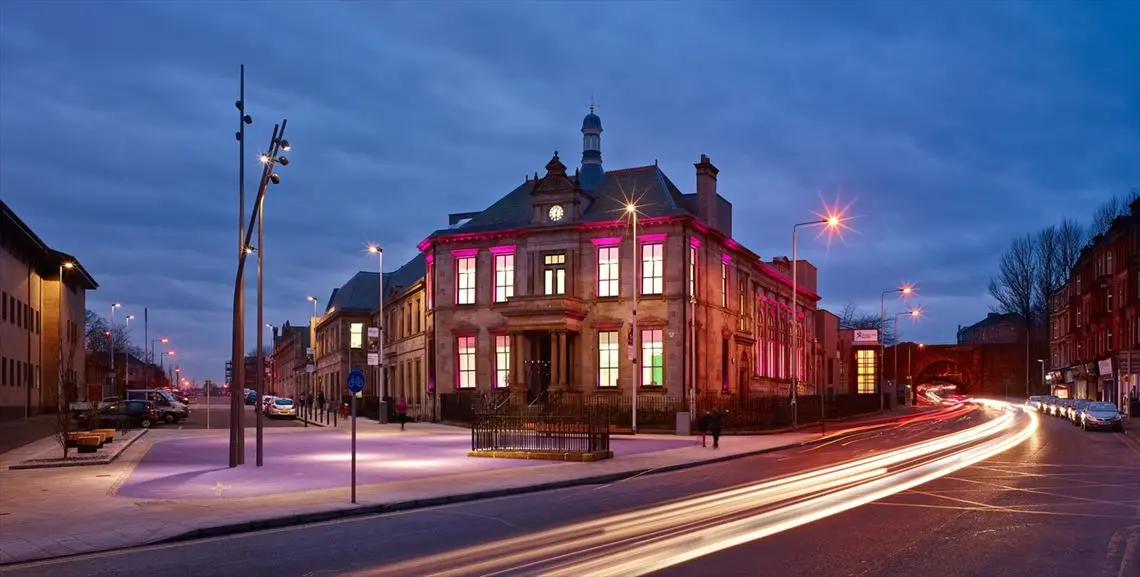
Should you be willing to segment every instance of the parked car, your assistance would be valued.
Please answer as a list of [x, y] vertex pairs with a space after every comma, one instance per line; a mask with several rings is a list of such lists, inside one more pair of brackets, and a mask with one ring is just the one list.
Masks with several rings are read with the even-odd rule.
[[1041, 401], [1042, 397], [1038, 395], [1032, 395], [1026, 400], [1025, 405], [1033, 408], [1037, 409]]
[[1077, 399], [1072, 402], [1069, 407], [1067, 417], [1075, 427], [1080, 424], [1080, 417], [1082, 413], [1091, 401], [1084, 399]]
[[190, 411], [188, 405], [179, 402], [170, 391], [156, 389], [136, 389], [127, 391], [127, 400], [148, 400], [154, 403], [165, 423], [172, 424], [189, 417]]
[[255, 405], [257, 401], [257, 394], [255, 390], [249, 389], [244, 389], [244, 401], [245, 405]]
[[132, 427], [148, 428], [159, 422], [160, 414], [154, 402], [146, 400], [127, 400], [109, 404], [95, 410], [88, 412], [79, 418], [80, 425], [90, 428], [119, 428], [125, 419]]
[[296, 407], [292, 399], [279, 397], [274, 397], [271, 402], [267, 404], [267, 408], [266, 415], [270, 417], [284, 417], [297, 418]]
[[1118, 431], [1123, 431], [1123, 421], [1122, 414], [1113, 403], [1105, 402], [1090, 402], [1085, 408], [1081, 415], [1081, 426], [1083, 430], [1096, 429], [1106, 429]]

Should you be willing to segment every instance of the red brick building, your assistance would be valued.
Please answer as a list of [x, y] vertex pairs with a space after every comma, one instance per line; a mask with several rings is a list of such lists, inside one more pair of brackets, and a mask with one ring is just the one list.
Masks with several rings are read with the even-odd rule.
[[1140, 371], [1140, 264], [1140, 230], [1140, 199], [1131, 204], [1128, 214], [1117, 218], [1104, 234], [1097, 235], [1081, 253], [1072, 271], [1070, 282], [1054, 296], [1055, 309], [1050, 320], [1051, 353], [1050, 366], [1052, 381], [1070, 385], [1074, 397], [1104, 400], [1124, 405], [1125, 398], [1137, 399], [1137, 376]]

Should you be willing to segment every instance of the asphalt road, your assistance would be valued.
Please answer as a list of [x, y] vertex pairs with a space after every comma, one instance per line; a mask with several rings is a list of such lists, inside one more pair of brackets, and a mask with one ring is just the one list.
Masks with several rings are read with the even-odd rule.
[[[197, 397], [191, 405], [191, 413], [188, 419], [177, 424], [175, 428], [188, 429], [228, 429], [230, 414], [230, 399], [226, 397], [211, 397], [208, 406], [205, 397]], [[269, 427], [298, 427], [304, 425], [300, 420], [272, 418], [264, 417], [262, 426]], [[244, 423], [246, 427], [254, 427], [256, 414], [252, 406], [243, 406], [245, 412]]]
[[[1110, 433], [1084, 433], [1062, 421], [1046, 417], [1033, 439], [997, 457], [888, 499], [666, 569], [660, 575], [772, 576], [1023, 575], [1134, 575], [1121, 562], [1140, 554], [1140, 454]], [[827, 444], [613, 483], [222, 538], [151, 547], [6, 568], [4, 574], [49, 576], [161, 574], [169, 576], [260, 574], [311, 576], [386, 569], [393, 563], [510, 538], [524, 538], [538, 532], [597, 518], [874, 454], [978, 424], [983, 417], [978, 412], [959, 420], [867, 432]], [[476, 574], [458, 563], [454, 575]]]

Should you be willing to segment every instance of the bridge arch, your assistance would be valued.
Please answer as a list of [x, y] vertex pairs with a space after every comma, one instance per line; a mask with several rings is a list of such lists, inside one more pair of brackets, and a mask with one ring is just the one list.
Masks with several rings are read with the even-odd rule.
[[951, 356], [939, 356], [928, 358], [924, 358], [920, 367], [914, 374], [913, 383], [915, 387], [938, 383], [945, 383], [957, 385], [959, 391], [964, 393], [977, 392], [978, 387], [975, 377], [971, 372], [971, 368], [959, 359]]

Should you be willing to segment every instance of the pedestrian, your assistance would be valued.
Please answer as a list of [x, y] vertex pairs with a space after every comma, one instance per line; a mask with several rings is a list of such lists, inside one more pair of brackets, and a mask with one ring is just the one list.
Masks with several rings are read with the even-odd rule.
[[710, 421], [710, 415], [709, 411], [707, 411], [698, 418], [697, 425], [698, 430], [700, 433], [702, 447], [707, 447], [707, 443], [706, 439]]
[[711, 412], [709, 416], [708, 428], [713, 438], [713, 448], [715, 449], [719, 448], [719, 440], [722, 431], [724, 419], [724, 413], [718, 409]]
[[318, 408], [322, 413], [326, 411], [326, 400], [323, 391], [319, 391], [317, 394], [317, 404]]
[[405, 424], [407, 420], [407, 410], [408, 408], [407, 401], [404, 395], [401, 395], [398, 400], [396, 406], [397, 418], [401, 426], [401, 430], [405, 430]]

